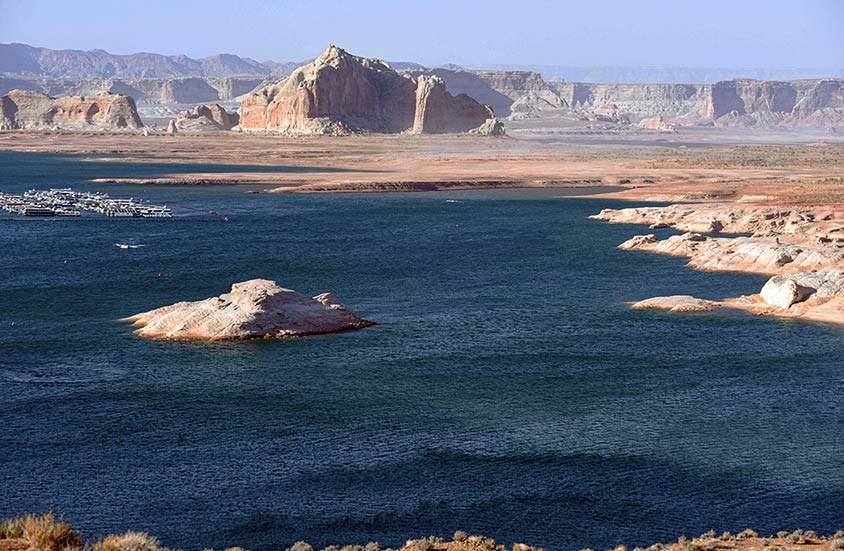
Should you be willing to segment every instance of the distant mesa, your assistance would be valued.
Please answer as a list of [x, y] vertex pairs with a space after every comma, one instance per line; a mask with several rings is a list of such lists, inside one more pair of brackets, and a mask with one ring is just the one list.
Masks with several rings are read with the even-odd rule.
[[140, 327], [135, 333], [151, 339], [211, 341], [299, 337], [337, 332], [374, 326], [374, 322], [363, 319], [338, 301], [329, 293], [324, 293], [311, 298], [292, 290], [281, 287], [276, 282], [262, 279], [254, 279], [232, 285], [231, 292], [204, 300], [193, 302], [181, 302], [122, 319]]
[[99, 129], [103, 130], [136, 129], [143, 127], [133, 99], [127, 96], [108, 94], [96, 96], [69, 96], [54, 98], [34, 91], [14, 90], [0, 98], [0, 130], [65, 129]]
[[425, 76], [418, 79], [398, 73], [385, 61], [355, 56], [332, 45], [315, 61], [296, 70], [288, 77], [277, 84], [263, 88], [247, 96], [240, 107], [240, 126], [243, 130], [280, 132], [294, 134], [321, 134], [338, 135], [358, 132], [435, 134], [440, 133], [467, 132], [481, 126], [495, 115], [492, 109], [463, 94], [455, 96], [446, 91], [444, 80], [433, 76]]

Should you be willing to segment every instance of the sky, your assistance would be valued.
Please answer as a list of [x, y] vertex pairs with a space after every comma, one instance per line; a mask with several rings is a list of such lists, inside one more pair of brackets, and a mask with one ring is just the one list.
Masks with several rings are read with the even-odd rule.
[[580, 66], [763, 67], [844, 68], [844, 0], [597, 0], [532, 0], [510, 1], [411, 0], [308, 1], [222, 0], [180, 1], [143, 0], [90, 4], [78, 1], [0, 0], [0, 40], [58, 49], [102, 49], [121, 54], [143, 51], [200, 57], [217, 53], [232, 53], [260, 60], [298, 61], [315, 57], [332, 42], [355, 54], [398, 61], [414, 61], [430, 66], [451, 63], [467, 66], [517, 64]]

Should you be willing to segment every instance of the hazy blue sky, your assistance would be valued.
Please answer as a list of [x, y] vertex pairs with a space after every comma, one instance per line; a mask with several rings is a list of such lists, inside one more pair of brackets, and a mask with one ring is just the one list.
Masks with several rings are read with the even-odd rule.
[[367, 1], [309, 0], [287, 1], [237, 0], [176, 1], [146, 0], [91, 3], [82, 1], [0, 0], [0, 42], [21, 42], [53, 48], [104, 49], [117, 53], [148, 51], [199, 57], [223, 51], [262, 60], [295, 61], [316, 56], [331, 42], [355, 53], [395, 60], [411, 60], [433, 65], [449, 62], [461, 64], [648, 65], [715, 67], [844, 67], [844, 0], [643, 0], [555, 1], [545, 0], [499, 1], [430, 0], [421, 2], [371, 0]]

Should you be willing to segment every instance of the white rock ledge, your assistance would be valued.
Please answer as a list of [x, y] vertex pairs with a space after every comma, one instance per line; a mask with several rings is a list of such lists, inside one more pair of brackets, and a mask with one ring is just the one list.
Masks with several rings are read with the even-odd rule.
[[329, 293], [324, 293], [311, 298], [292, 290], [281, 287], [276, 282], [262, 279], [255, 279], [232, 285], [231, 292], [196, 302], [181, 302], [122, 319], [140, 327], [135, 333], [150, 339], [209, 341], [299, 337], [337, 332], [374, 326], [374, 322], [360, 318], [357, 314], [340, 303]]

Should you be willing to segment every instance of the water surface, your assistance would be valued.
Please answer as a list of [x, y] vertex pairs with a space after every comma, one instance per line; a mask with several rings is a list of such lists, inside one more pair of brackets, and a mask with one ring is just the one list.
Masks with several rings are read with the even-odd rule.
[[[765, 278], [742, 274], [704, 274], [684, 268], [682, 259], [617, 250], [615, 246], [645, 228], [586, 220], [588, 215], [619, 204], [604, 200], [560, 198], [549, 190], [401, 194], [245, 195], [243, 187], [90, 185], [83, 181], [124, 171], [139, 176], [159, 168], [82, 162], [77, 158], [27, 154], [1, 154], [0, 191], [69, 186], [225, 213], [228, 224], [191, 216], [174, 220], [0, 221], [0, 516], [54, 510], [89, 535], [131, 529], [150, 531], [167, 545], [193, 549], [233, 545], [277, 551], [302, 538], [317, 546], [375, 541], [394, 546], [429, 533], [448, 537], [456, 529], [557, 549], [606, 548], [622, 542], [632, 546], [715, 530], [840, 529], [844, 524], [844, 328], [723, 312], [688, 316], [630, 310], [620, 302], [679, 292], [715, 299], [758, 291]], [[151, 342], [137, 337], [118, 318], [181, 300], [199, 299], [225, 292], [232, 282], [264, 277], [309, 294], [330, 291], [380, 327], [335, 335], [288, 341], [204, 344]], [[114, 242], [142, 243], [142, 249], [118, 249]]]

